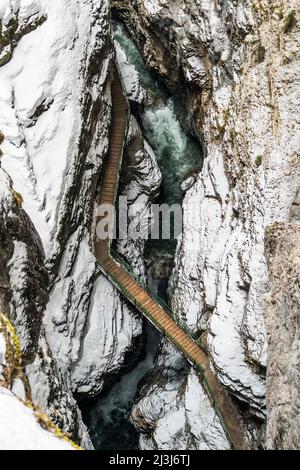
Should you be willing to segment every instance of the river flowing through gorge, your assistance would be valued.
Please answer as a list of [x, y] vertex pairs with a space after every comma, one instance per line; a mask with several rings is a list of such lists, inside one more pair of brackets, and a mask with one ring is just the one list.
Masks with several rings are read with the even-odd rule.
[[[132, 107], [133, 112], [139, 123], [144, 137], [154, 151], [162, 176], [162, 182], [159, 195], [155, 202], [159, 204], [166, 204], [170, 206], [182, 203], [184, 193], [183, 189], [187, 189], [193, 183], [195, 175], [202, 169], [203, 153], [199, 143], [193, 136], [187, 134], [179, 121], [176, 111], [180, 108], [180, 104], [167, 92], [165, 88], [148, 70], [139, 51], [122, 23], [114, 22], [115, 39], [117, 44], [125, 54], [128, 61], [136, 70], [140, 83], [149, 96], [147, 103]], [[157, 240], [149, 239], [146, 244], [144, 256], [147, 270], [148, 282], [157, 290], [159, 295], [168, 301], [167, 289], [168, 279], [172, 271], [177, 242], [171, 230], [171, 236], [169, 240]]]
[[[179, 120], [176, 113], [176, 108], [178, 104], [173, 97], [169, 95], [165, 89], [148, 70], [139, 51], [122, 23], [113, 22], [116, 46], [120, 48], [126, 56], [126, 59], [133, 68], [148, 98], [146, 104], [131, 103], [131, 111], [142, 129], [143, 136], [153, 150], [162, 176], [160, 191], [155, 203], [172, 205], [182, 203], [185, 189], [192, 185], [196, 174], [201, 170], [203, 158], [202, 148], [196, 138], [186, 133]], [[144, 320], [145, 327], [144, 342], [144, 351], [139, 361], [130, 372], [121, 375], [111, 388], [103, 394], [93, 399], [80, 399], [84, 420], [88, 427], [93, 444], [96, 449], [137, 449], [139, 435], [130, 421], [130, 413], [141, 382], [152, 369], [160, 340], [160, 335], [148, 321]], [[165, 301], [169, 303], [168, 281], [172, 272], [177, 240], [173, 237], [169, 240], [147, 240], [145, 245], [144, 258], [148, 285]], [[126, 175], [126, 168], [123, 162], [122, 173]], [[123, 77], [125, 85], [127, 80], [132, 77]]]
[[[300, 448], [299, 325], [300, 220], [299, 93], [300, 10], [298, 0], [223, 1], [112, 0], [79, 2], [75, 0], [0, 0], [0, 356], [0, 449], [54, 450], [75, 448], [66, 436], [83, 449], [187, 451], [249, 449], [283, 450]], [[111, 248], [98, 232], [104, 203], [115, 207], [115, 235]], [[174, 236], [149, 239], [154, 203], [165, 214], [163, 228], [181, 227]], [[178, 226], [170, 215], [173, 205], [184, 218]]]

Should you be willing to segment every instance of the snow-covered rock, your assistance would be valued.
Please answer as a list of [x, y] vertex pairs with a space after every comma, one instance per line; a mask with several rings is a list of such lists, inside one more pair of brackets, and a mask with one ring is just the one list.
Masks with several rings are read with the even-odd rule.
[[120, 183], [120, 190], [119, 195], [126, 203], [120, 213], [127, 218], [128, 228], [127, 237], [118, 239], [118, 251], [123, 255], [138, 274], [145, 275], [145, 270], [143, 256], [145, 244], [150, 229], [149, 218], [151, 214], [151, 209], [150, 205], [158, 194], [162, 178], [156, 159], [154, 152], [148, 143], [143, 137], [141, 130], [134, 116], [131, 116], [128, 131], [123, 163], [122, 175]]
[[214, 410], [210, 405], [208, 397], [201, 388], [198, 377], [195, 372], [188, 373], [186, 361], [169, 342], [163, 341], [160, 353], [157, 358], [154, 370], [139, 391], [137, 402], [131, 413], [131, 419], [141, 433], [140, 446], [145, 450], [156, 449], [163, 450], [174, 449], [178, 450], [191, 449], [212, 450], [229, 448], [222, 426]]
[[[191, 129], [202, 138], [206, 147], [206, 156], [202, 173], [186, 194], [183, 205], [184, 213], [183, 233], [177, 251], [171, 288], [173, 292], [172, 308], [200, 333], [207, 342], [211, 357], [211, 364], [222, 382], [249, 410], [261, 420], [265, 420], [265, 393], [266, 335], [263, 314], [263, 300], [268, 290], [268, 271], [264, 254], [265, 226], [275, 221], [289, 221], [290, 213], [297, 214], [297, 197], [300, 180], [299, 152], [297, 108], [299, 104], [299, 88], [296, 83], [299, 72], [299, 15], [296, 1], [284, 1], [280, 9], [276, 1], [244, 2], [192, 0], [168, 2], [158, 0], [150, 7], [147, 0], [135, 0], [125, 5], [118, 0], [112, 1], [140, 49], [149, 67], [160, 75], [167, 87], [176, 94], [178, 89], [186, 95], [186, 108]], [[154, 425], [148, 410], [153, 402], [152, 378], [143, 389], [142, 405], [139, 421]], [[263, 436], [256, 434], [260, 427], [246, 421], [256, 445], [263, 441]], [[160, 409], [169, 419], [165, 418], [165, 426], [173, 422], [172, 411], [165, 404]], [[141, 440], [141, 446], [148, 446], [150, 433]], [[161, 385], [154, 390], [158, 396], [166, 386]], [[166, 363], [169, 359], [169, 352], [162, 351]], [[277, 406], [269, 400], [267, 409]], [[202, 430], [208, 437], [210, 427]], [[188, 405], [182, 401], [180, 405], [184, 410]], [[161, 444], [152, 440], [152, 447]], [[184, 430], [185, 420], [180, 418]]]
[[[0, 17], [4, 33], [13, 18], [20, 25], [8, 33], [13, 43], [12, 53], [0, 69], [0, 129], [3, 136], [0, 175], [3, 180], [0, 191], [1, 242], [0, 255], [5, 269], [1, 271], [0, 300], [14, 322], [21, 340], [22, 348], [27, 358], [27, 371], [34, 400], [48, 413], [61, 428], [70, 433], [86, 447], [91, 445], [73, 393], [98, 394], [104, 384], [128, 365], [127, 358], [137, 346], [142, 334], [142, 319], [121, 297], [116, 290], [99, 272], [92, 248], [93, 218], [102, 165], [107, 152], [111, 105], [110, 86], [113, 75], [114, 48], [109, 20], [109, 2], [82, 1], [79, 9], [77, 1], [57, 0], [50, 2], [21, 0], [17, 2], [7, 0], [0, 10]], [[153, 152], [139, 136], [138, 124], [133, 121], [130, 139], [138, 141], [141, 147], [136, 156], [137, 175], [132, 192], [146, 207], [152, 194], [157, 191], [160, 179]], [[22, 38], [18, 31], [24, 23], [28, 26]]]
[[[142, 321], [98, 271], [92, 250], [93, 218], [101, 170], [108, 147], [111, 104], [110, 88], [114, 54], [111, 34], [109, 4], [118, 9], [148, 65], [185, 104], [180, 114], [186, 127], [202, 138], [206, 148], [206, 158], [202, 174], [184, 183], [184, 226], [176, 257], [172, 281], [173, 309], [207, 342], [211, 357], [211, 364], [224, 386], [243, 403], [244, 417], [255, 446], [263, 442], [257, 419], [265, 420], [265, 400], [266, 335], [263, 317], [263, 300], [269, 288], [279, 290], [275, 274], [279, 262], [269, 259], [267, 267], [264, 252], [265, 228], [276, 221], [298, 223], [300, 170], [298, 133], [299, 129], [299, 17], [296, 0], [284, 0], [280, 8], [275, 0], [250, 1], [162, 0], [102, 1], [78, 0], [1, 0], [0, 12], [0, 308], [10, 316], [19, 335], [33, 398], [63, 430], [69, 432], [87, 448], [91, 444], [73, 393], [97, 394], [105, 383], [122, 370], [128, 354], [136, 347], [142, 332]], [[163, 344], [153, 372], [144, 384], [132, 414], [133, 422], [142, 433], [140, 444], [141, 448], [227, 448], [228, 444], [220, 423], [195, 374], [172, 346]], [[120, 192], [130, 199], [129, 220], [142, 222], [152, 199], [159, 188], [160, 176], [153, 153], [144, 139], [136, 121], [131, 118]], [[283, 351], [284, 366], [291, 373], [297, 369], [298, 350], [293, 342], [293, 365], [288, 368], [286, 351], [278, 349], [276, 322], [273, 317], [267, 325], [272, 356], [267, 385], [267, 402], [269, 417], [267, 444], [270, 448], [286, 446], [278, 437], [282, 429], [292, 447], [297, 447], [297, 428], [282, 421], [285, 414], [292, 420], [298, 384], [292, 380], [292, 391], [286, 392], [286, 373], [277, 374], [278, 355]], [[38, 436], [33, 414], [23, 409], [15, 395], [26, 397], [26, 387], [19, 377], [11, 385], [11, 392], [1, 392], [5, 410], [14, 410], [34, 438], [27, 446], [43, 446], [45, 435]], [[143, 105], [148, 97], [122, 50], [117, 47], [117, 57], [130, 100]], [[143, 274], [143, 243], [120, 241], [119, 247], [132, 265]], [[282, 315], [287, 305], [293, 309], [295, 304], [283, 301], [288, 286], [283, 285], [278, 305], [266, 307], [270, 316]], [[4, 340], [0, 333], [1, 359], [0, 374], [8, 373], [3, 360]], [[289, 398], [291, 406], [273, 403]], [[284, 385], [283, 393], [275, 394], [280, 384]], [[133, 202], [140, 203], [138, 212]], [[6, 444], [17, 447], [13, 440]]]
[[30, 400], [30, 390], [27, 379], [23, 372], [22, 367], [21, 348], [19, 340], [12, 325], [6, 317], [0, 311], [0, 414], [1, 418], [0, 435], [0, 450], [73, 450], [76, 446], [63, 435], [43, 413], [34, 407]]
[[87, 321], [88, 329], [82, 341], [79, 359], [72, 371], [72, 387], [79, 393], [84, 393], [95, 394], [100, 392], [105, 382], [105, 377], [117, 376], [120, 371], [120, 366], [124, 361], [124, 352], [138, 354], [140, 347], [138, 340], [142, 334], [142, 321], [140, 315], [136, 312], [128, 305], [124, 303], [121, 296], [114, 287], [101, 273], [94, 283], [93, 290], [91, 294], [90, 303]]
[[46, 20], [46, 16], [40, 0], [30, 0], [21, 2], [17, 0], [2, 0], [0, 7], [0, 66], [4, 65], [10, 61], [14, 50], [21, 38], [25, 35], [33, 31]]
[[24, 405], [13, 393], [6, 389], [0, 386], [0, 413], [2, 425], [0, 427], [0, 450], [75, 450], [70, 443], [58, 437], [53, 433], [43, 428], [39, 423], [37, 417], [32, 409]]
[[28, 24], [37, 16], [44, 19], [17, 42], [19, 34], [15, 33], [13, 54], [0, 69], [0, 129], [4, 137], [1, 147], [1, 165], [6, 173], [1, 173], [11, 190], [3, 196], [1, 187], [1, 250], [5, 248], [2, 258], [5, 270], [1, 275], [2, 301], [15, 324], [28, 359], [27, 370], [34, 398], [64, 430], [81, 439], [84, 446], [90, 445], [73, 392], [96, 393], [101, 390], [106, 377], [121, 370], [127, 353], [131, 351], [141, 334], [141, 319], [123, 303], [122, 299], [99, 273], [92, 250], [93, 215], [102, 164], [107, 151], [111, 104], [110, 85], [113, 75], [114, 51], [109, 21], [109, 5], [107, 1], [99, 2], [82, 1], [79, 9], [77, 1], [55, 0], [50, 2], [21, 0], [5, 2], [5, 8], [0, 9], [2, 25], [8, 25], [11, 14]]
[[[23, 210], [21, 196], [13, 188], [13, 182], [6, 172], [0, 166], [0, 256], [1, 260], [0, 283], [0, 307], [11, 319], [15, 326], [20, 338], [24, 359], [31, 385], [31, 394], [36, 404], [40, 405], [62, 429], [71, 433], [86, 446], [90, 447], [90, 442], [81, 419], [81, 414], [71, 392], [71, 385], [65, 376], [60, 371], [46, 340], [42, 323], [44, 310], [47, 302], [49, 285], [49, 277], [44, 265], [44, 254], [39, 236], [25, 211]], [[26, 396], [27, 385], [21, 384], [19, 380], [8, 384], [10, 389], [22, 399]], [[10, 367], [5, 375], [10, 377]]]
[[116, 54], [116, 58], [117, 62], [122, 78], [123, 82], [125, 86], [127, 95], [129, 100], [133, 102], [141, 104], [145, 103], [149, 99], [147, 91], [145, 90], [140, 81], [138, 72], [135, 68], [129, 61], [125, 53], [118, 43], [119, 42], [115, 41]]

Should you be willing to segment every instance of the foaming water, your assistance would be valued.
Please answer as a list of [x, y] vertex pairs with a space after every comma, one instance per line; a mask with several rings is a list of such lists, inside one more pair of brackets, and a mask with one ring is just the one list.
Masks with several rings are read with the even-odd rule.
[[140, 52], [133, 41], [130, 37], [126, 32], [125, 28], [121, 23], [113, 22], [114, 30], [114, 35], [115, 39], [118, 43], [125, 53], [128, 60], [135, 68], [139, 75], [140, 81], [144, 88], [153, 93], [162, 97], [165, 96], [159, 85], [147, 68], [145, 64], [144, 60]]
[[156, 351], [158, 347], [160, 339], [160, 335], [154, 327], [148, 322], [146, 322], [146, 357], [130, 372], [121, 377], [120, 379], [105, 396], [93, 400], [89, 399], [81, 400], [81, 407], [84, 420], [88, 428], [95, 449], [100, 450], [128, 450], [137, 449], [138, 443], [138, 434], [134, 427], [130, 421], [130, 414], [139, 383], [152, 368]]
[[128, 60], [135, 68], [139, 75], [140, 81], [144, 88], [151, 92], [152, 99], [154, 104], [140, 109], [140, 115], [143, 126], [143, 134], [155, 152], [163, 178], [161, 195], [158, 201], [170, 204], [182, 202], [183, 195], [180, 187], [186, 175], [194, 171], [201, 170], [203, 158], [202, 150], [198, 142], [184, 131], [176, 115], [173, 97], [169, 97], [164, 89], [154, 78], [147, 68], [139, 51], [132, 39], [130, 38], [123, 25], [115, 22], [114, 25], [115, 39], [126, 54]]
[[162, 191], [160, 198], [160, 202], [171, 204], [176, 203], [181, 203], [183, 196], [181, 189], [181, 185], [186, 175], [195, 170], [199, 170], [202, 163], [202, 155], [199, 146], [194, 140], [187, 136], [179, 122], [175, 113], [173, 99], [168, 99], [167, 104], [152, 108], [146, 108], [142, 116], [144, 131], [144, 135], [154, 150], [163, 176]]
[[[170, 205], [182, 202], [183, 196], [180, 185], [189, 173], [202, 169], [202, 152], [199, 144], [192, 138], [185, 133], [176, 115], [174, 101], [149, 72], [139, 51], [132, 40], [128, 35], [123, 25], [114, 22], [115, 38], [125, 53], [130, 63], [135, 66], [140, 78], [141, 83], [151, 96], [152, 105], [144, 108], [140, 107], [138, 116], [143, 128], [143, 135], [154, 150], [163, 177], [161, 191], [157, 203], [166, 203]], [[87, 424], [92, 441], [96, 449], [130, 450], [138, 448], [138, 434], [130, 421], [130, 414], [138, 387], [140, 382], [153, 367], [154, 358], [159, 345], [160, 335], [147, 321], [145, 346], [146, 356], [130, 373], [123, 376], [119, 380], [106, 395], [92, 400], [81, 400], [80, 404], [85, 422]], [[164, 300], [168, 302], [167, 289], [169, 276], [172, 270], [173, 258], [176, 247], [176, 240], [165, 241], [155, 240], [149, 240], [146, 247], [145, 255], [148, 281], [151, 286]]]

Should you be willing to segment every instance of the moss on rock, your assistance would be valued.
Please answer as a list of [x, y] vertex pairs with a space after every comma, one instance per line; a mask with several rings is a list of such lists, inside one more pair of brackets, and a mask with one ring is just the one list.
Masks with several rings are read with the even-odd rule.
[[[22, 369], [22, 351], [20, 341], [14, 327], [8, 318], [4, 314], [0, 312], [0, 333], [4, 334], [6, 347], [5, 354], [5, 363], [2, 364], [3, 370], [3, 376], [2, 381], [0, 378], [0, 385], [11, 390], [15, 377], [19, 377], [23, 380], [25, 389], [29, 388], [28, 387], [27, 379]], [[35, 406], [29, 398], [25, 400], [21, 400], [23, 404], [32, 410], [38, 422], [42, 428], [53, 434], [57, 437], [69, 443], [75, 450], [82, 450], [82, 448], [72, 441], [70, 437], [62, 432], [40, 408]]]
[[258, 155], [255, 160], [255, 164], [258, 168], [262, 163], [262, 159], [264, 158], [260, 155]]
[[2, 313], [0, 313], [0, 332], [4, 334], [5, 339], [6, 343], [5, 361], [4, 368], [4, 381], [9, 389], [12, 384], [14, 378], [19, 375], [22, 370], [22, 352], [20, 342], [18, 337], [12, 324], [6, 316]]

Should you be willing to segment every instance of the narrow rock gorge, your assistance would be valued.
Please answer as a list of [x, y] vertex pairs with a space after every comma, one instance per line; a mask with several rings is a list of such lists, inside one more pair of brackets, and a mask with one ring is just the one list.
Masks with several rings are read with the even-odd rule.
[[[183, 211], [182, 231], [177, 241], [116, 240], [113, 245], [140, 277], [168, 303], [177, 319], [198, 337], [208, 354], [211, 369], [233, 401], [250, 449], [300, 449], [299, 373], [300, 147], [299, 137], [300, 71], [300, 12], [297, 0], [51, 0], [0, 0], [0, 416], [8, 420], [14, 415], [28, 426], [25, 430], [0, 429], [0, 448], [85, 448], [185, 450], [230, 449], [229, 439], [195, 369], [167, 339], [163, 338], [100, 270], [93, 249], [97, 203], [109, 146], [112, 109], [111, 89], [116, 63], [131, 110], [117, 196], [128, 197], [128, 222], [142, 227], [152, 203], [180, 203]], [[124, 427], [124, 433], [118, 437], [119, 426]]]

